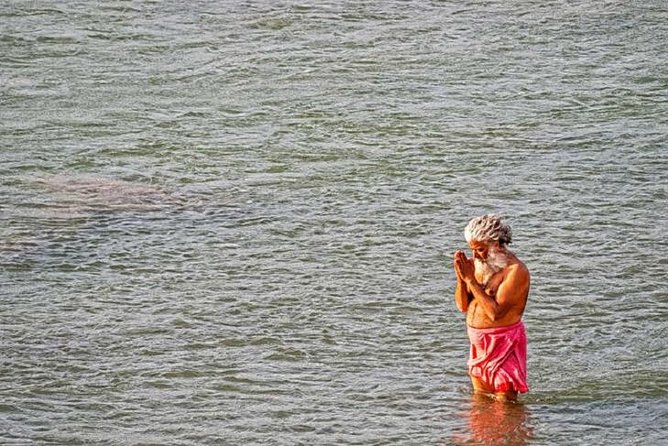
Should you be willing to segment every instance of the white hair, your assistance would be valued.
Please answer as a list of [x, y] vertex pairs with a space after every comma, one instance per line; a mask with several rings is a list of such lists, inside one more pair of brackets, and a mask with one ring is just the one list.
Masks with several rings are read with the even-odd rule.
[[465, 229], [465, 237], [467, 242], [476, 241], [486, 242], [497, 241], [502, 245], [506, 245], [511, 243], [512, 233], [510, 226], [503, 222], [503, 217], [493, 214], [488, 214], [482, 216], [476, 217], [470, 220]]

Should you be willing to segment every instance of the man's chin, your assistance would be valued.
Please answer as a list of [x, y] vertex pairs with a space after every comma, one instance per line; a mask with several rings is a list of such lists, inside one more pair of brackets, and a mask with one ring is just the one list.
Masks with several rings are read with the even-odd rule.
[[477, 275], [482, 278], [483, 285], [486, 284], [493, 275], [500, 270], [496, 268], [488, 262], [477, 259], [475, 259], [474, 262], [476, 274]]

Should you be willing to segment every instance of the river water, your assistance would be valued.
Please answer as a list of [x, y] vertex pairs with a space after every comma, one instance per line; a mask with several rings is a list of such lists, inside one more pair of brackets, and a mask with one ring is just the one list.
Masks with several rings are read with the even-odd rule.
[[[0, 7], [0, 444], [339, 445], [656, 445], [668, 442], [668, 294], [666, 290], [668, 210], [668, 8], [664, 1], [250, 1], [8, 1]], [[452, 252], [466, 248], [462, 231], [469, 218], [488, 211], [506, 214], [514, 232], [513, 250], [532, 271], [532, 290], [524, 317], [529, 339], [529, 393], [514, 405], [472, 397], [465, 364], [468, 347], [463, 316], [455, 309]]]

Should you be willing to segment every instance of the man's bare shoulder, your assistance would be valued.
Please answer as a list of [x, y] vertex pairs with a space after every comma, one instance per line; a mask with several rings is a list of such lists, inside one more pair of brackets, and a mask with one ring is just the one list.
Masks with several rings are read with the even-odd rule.
[[501, 284], [505, 287], [510, 287], [510, 289], [523, 290], [520, 294], [523, 295], [527, 293], [530, 286], [531, 279], [529, 270], [523, 262], [516, 260], [510, 264], [504, 269]]
[[513, 262], [512, 262], [505, 268], [506, 274], [514, 274], [522, 276], [526, 274], [527, 278], [530, 274], [528, 267], [521, 261], [519, 259], [515, 258]]

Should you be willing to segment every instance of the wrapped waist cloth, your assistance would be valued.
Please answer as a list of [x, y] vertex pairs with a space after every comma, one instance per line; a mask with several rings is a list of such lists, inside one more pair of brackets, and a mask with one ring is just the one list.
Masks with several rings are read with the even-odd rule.
[[469, 374], [480, 380], [495, 392], [507, 392], [511, 391], [523, 393], [528, 391], [526, 366], [527, 358], [527, 344], [526, 331], [523, 322], [519, 321], [511, 326], [483, 329], [477, 329], [467, 325], [467, 330], [471, 345], [468, 363]]

